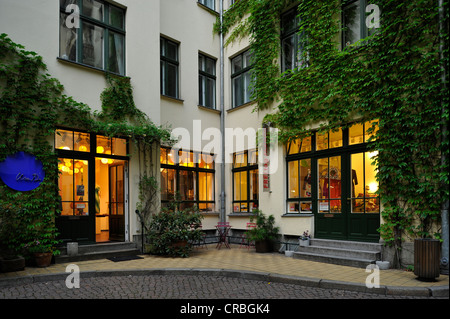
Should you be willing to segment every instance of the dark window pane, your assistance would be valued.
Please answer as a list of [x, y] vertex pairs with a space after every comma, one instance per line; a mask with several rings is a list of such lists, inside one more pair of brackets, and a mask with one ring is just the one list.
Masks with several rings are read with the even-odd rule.
[[233, 79], [233, 98], [234, 96], [233, 103], [233, 107], [239, 106], [239, 105], [243, 104], [243, 100], [242, 83], [242, 78], [243, 77], [239, 76]]
[[108, 70], [112, 72], [120, 74], [124, 74], [124, 55], [125, 51], [124, 44], [124, 36], [110, 31], [109, 34], [109, 51]]
[[344, 7], [343, 11], [344, 29], [344, 46], [350, 45], [358, 41], [360, 38], [361, 27], [360, 22], [360, 8], [359, 1], [356, 2]]
[[121, 9], [117, 8], [113, 6], [110, 6], [109, 13], [110, 11], [109, 19], [109, 23], [113, 26], [120, 29], [124, 29], [124, 11]]

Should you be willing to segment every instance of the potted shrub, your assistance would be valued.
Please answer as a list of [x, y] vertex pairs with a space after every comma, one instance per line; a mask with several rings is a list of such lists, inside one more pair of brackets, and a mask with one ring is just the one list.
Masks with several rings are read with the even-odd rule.
[[13, 207], [12, 205], [0, 205], [0, 272], [11, 272], [24, 270], [25, 266], [25, 258], [24, 258], [19, 235], [23, 227], [27, 226], [22, 222], [19, 212], [20, 208]]
[[259, 210], [254, 210], [253, 213], [256, 214], [250, 218], [253, 223], [256, 219], [256, 227], [252, 228], [249, 232], [249, 240], [254, 241], [255, 243], [255, 248], [256, 252], [264, 253], [272, 251], [274, 242], [278, 238], [279, 232], [279, 227], [275, 227], [275, 220], [273, 215], [266, 216]]
[[308, 230], [305, 230], [301, 236], [300, 235], [299, 242], [300, 246], [304, 246], [303, 247], [311, 245], [310, 244], [310, 239], [311, 237]]
[[184, 210], [172, 209], [164, 209], [159, 213], [153, 216], [147, 231], [147, 241], [152, 245], [152, 254], [166, 255], [182, 257], [188, 257], [192, 249], [192, 243], [199, 241], [203, 235], [201, 228], [201, 221], [203, 217], [199, 211], [195, 208], [189, 208]]

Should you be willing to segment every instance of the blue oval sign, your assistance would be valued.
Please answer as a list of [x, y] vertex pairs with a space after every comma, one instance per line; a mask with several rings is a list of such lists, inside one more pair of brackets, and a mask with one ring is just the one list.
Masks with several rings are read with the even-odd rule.
[[0, 162], [0, 177], [5, 184], [11, 188], [18, 191], [29, 191], [38, 187], [45, 178], [45, 174], [42, 162], [33, 155], [25, 152], [17, 152], [16, 154], [8, 156], [4, 161]]

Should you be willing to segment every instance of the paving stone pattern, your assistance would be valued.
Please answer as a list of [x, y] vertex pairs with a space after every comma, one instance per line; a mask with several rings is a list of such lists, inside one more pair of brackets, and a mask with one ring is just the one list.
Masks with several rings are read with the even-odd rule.
[[334, 289], [327, 289], [298, 285], [222, 276], [200, 275], [153, 275], [141, 276], [130, 275], [126, 276], [115, 276], [84, 278], [80, 278], [80, 288], [67, 288], [64, 280], [55, 280], [0, 288], [0, 299], [190, 299], [313, 299], [440, 299], [435, 297], [405, 296], [396, 295], [392, 296]]

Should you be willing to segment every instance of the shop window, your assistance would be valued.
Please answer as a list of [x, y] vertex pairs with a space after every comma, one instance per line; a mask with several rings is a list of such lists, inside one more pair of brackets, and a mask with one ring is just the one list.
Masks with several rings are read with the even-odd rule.
[[351, 191], [352, 213], [379, 213], [379, 198], [377, 194], [379, 184], [376, 178], [376, 167], [373, 162], [373, 157], [377, 155], [377, 152], [362, 152], [362, 153], [351, 154], [351, 171], [352, 189]]
[[372, 120], [374, 121], [370, 121], [363, 123], [357, 123], [353, 125], [349, 128], [349, 139], [348, 144], [351, 145], [370, 142], [375, 137], [378, 130], [377, 120]]
[[258, 155], [257, 150], [250, 150], [233, 154], [233, 167], [232, 171], [233, 179], [233, 213], [246, 212], [251, 212], [259, 207], [259, 176], [257, 158]]
[[89, 168], [87, 160], [82, 160], [71, 158], [59, 158], [58, 169], [60, 173], [58, 183], [62, 205], [61, 206], [61, 215], [68, 216], [85, 216], [89, 215], [89, 185], [88, 172]]
[[127, 143], [126, 139], [118, 138], [111, 138], [104, 136], [97, 136], [96, 143], [97, 141], [96, 153], [99, 154], [126, 156], [127, 154]]
[[55, 136], [55, 148], [57, 149], [75, 151], [86, 152], [90, 152], [90, 134], [86, 133], [57, 129]]
[[340, 128], [336, 130], [332, 130], [325, 132], [316, 133], [316, 150], [324, 150], [332, 148], [342, 147], [343, 146], [343, 142], [342, 129]]
[[302, 139], [296, 139], [287, 144], [287, 153], [288, 155], [306, 152], [308, 152], [312, 150], [312, 144], [311, 137], [306, 137]]
[[343, 209], [357, 213], [379, 213], [379, 198], [376, 194], [378, 187], [376, 179], [376, 168], [372, 164], [376, 152], [368, 152], [367, 148], [376, 136], [378, 119], [366, 122], [355, 124], [345, 129], [332, 130], [325, 132], [315, 132], [309, 137], [293, 140], [286, 145], [287, 183], [287, 192], [286, 197], [287, 213], [313, 213], [313, 207], [316, 212], [327, 214], [341, 213]]

